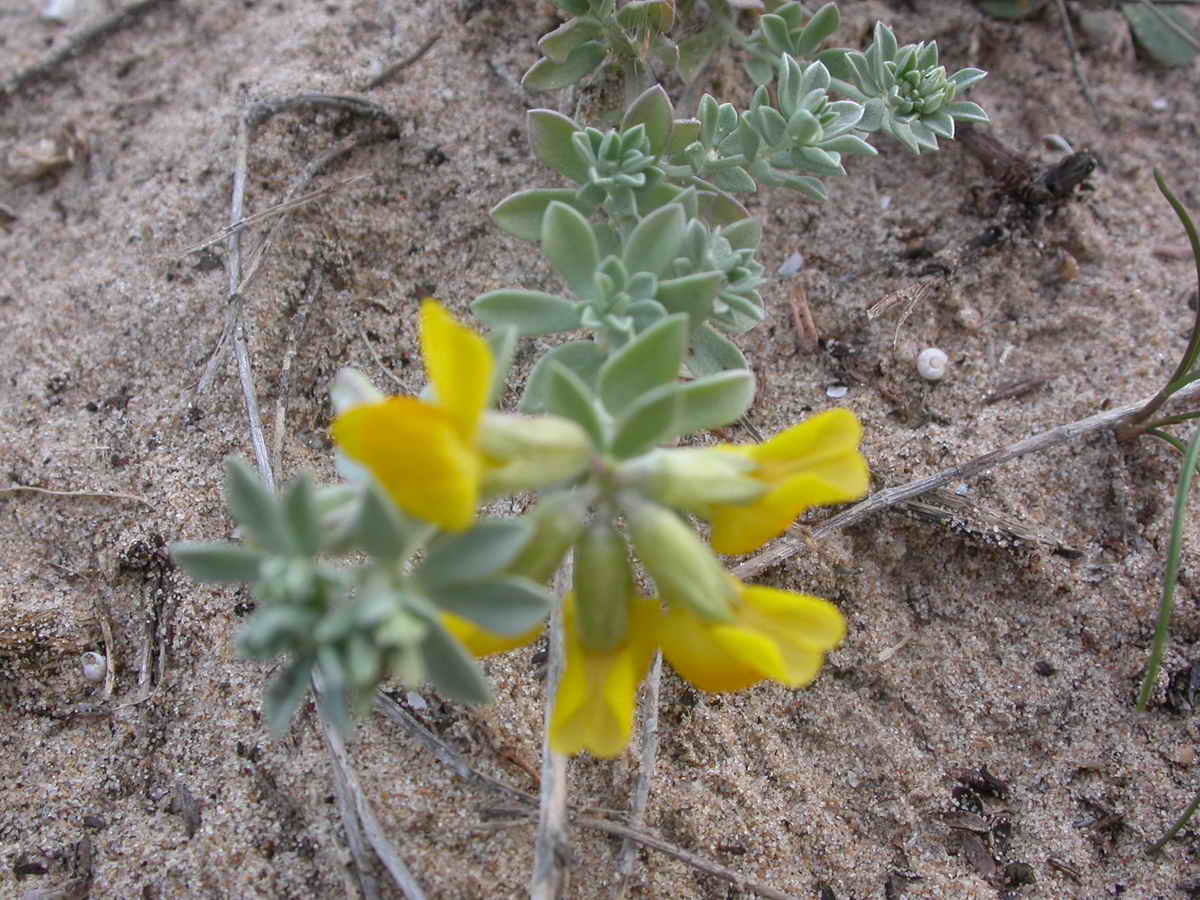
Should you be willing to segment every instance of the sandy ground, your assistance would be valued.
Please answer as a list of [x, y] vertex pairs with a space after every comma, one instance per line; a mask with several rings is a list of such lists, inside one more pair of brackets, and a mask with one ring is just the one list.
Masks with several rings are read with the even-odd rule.
[[[167, 1], [0, 102], [0, 205], [0, 485], [127, 494], [134, 498], [0, 493], [0, 896], [303, 897], [358, 895], [322, 739], [310, 706], [279, 741], [261, 726], [258, 697], [269, 667], [237, 659], [231, 640], [248, 608], [245, 592], [196, 585], [170, 569], [160, 543], [230, 535], [218, 490], [223, 456], [251, 454], [235, 367], [227, 357], [205, 393], [196, 390], [223, 326], [223, 248], [182, 254], [227, 223], [238, 113], [250, 103], [308, 92], [363, 95], [396, 116], [399, 138], [350, 151], [313, 185], [366, 176], [297, 211], [277, 235], [245, 294], [247, 331], [269, 443], [290, 335], [295, 335], [281, 468], [331, 478], [326, 386], [338, 366], [355, 364], [395, 391], [419, 387], [413, 310], [430, 293], [461, 313], [476, 294], [507, 284], [554, 290], [554, 277], [532, 251], [491, 226], [486, 210], [516, 188], [557, 183], [531, 159], [522, 128], [526, 101], [512, 86], [555, 21], [548, 3], [483, 1], [465, 7], [429, 0], [324, 3]], [[1131, 705], [1152, 633], [1178, 464], [1164, 445], [1097, 434], [973, 478], [965, 498], [1077, 552], [1028, 543], [1008, 548], [885, 512], [762, 574], [762, 582], [832, 597], [848, 616], [850, 636], [813, 688], [797, 694], [770, 685], [732, 696], [701, 696], [668, 674], [663, 683], [661, 746], [646, 825], [664, 839], [797, 897], [995, 897], [987, 868], [1023, 862], [1035, 880], [1019, 897], [1175, 897], [1200, 874], [1194, 827], [1152, 860], [1144, 853], [1196, 792], [1198, 727], [1184, 686], [1200, 653], [1200, 611], [1189, 571], [1200, 536], [1190, 525], [1163, 689], [1146, 714]], [[936, 38], [949, 65], [979, 64], [993, 73], [975, 92], [1003, 142], [1045, 165], [1062, 157], [1043, 138], [1057, 133], [1101, 158], [1088, 190], [1034, 224], [988, 202], [995, 185], [959, 146], [915, 161], [882, 139], [880, 159], [856, 159], [823, 208], [779, 191], [750, 198], [768, 230], [762, 258], [772, 270], [798, 251], [822, 348], [799, 350], [783, 283], [767, 291], [773, 319], [741, 340], [762, 384], [751, 420], [765, 433], [833, 404], [825, 389], [847, 384], [845, 403], [862, 417], [876, 486], [898, 485], [1034, 433], [1155, 392], [1185, 345], [1194, 275], [1180, 228], [1150, 179], [1158, 165], [1190, 208], [1200, 211], [1200, 78], [1195, 67], [1163, 72], [1136, 58], [1117, 12], [1083, 44], [1082, 61], [1105, 124], [1097, 125], [1076, 83], [1055, 15], [1016, 25], [985, 21], [968, 3], [844, 3], [841, 40], [854, 46], [879, 16], [905, 39]], [[521, 897], [532, 865], [532, 827], [498, 827], [480, 814], [497, 799], [465, 784], [395, 726], [377, 717], [360, 722], [350, 753], [383, 828], [432, 898]], [[480, 770], [526, 790], [538, 763], [543, 688], [530, 650], [489, 664], [500, 702], [475, 713], [415, 694], [417, 715]], [[312, 158], [377, 126], [340, 111], [303, 109], [278, 115], [253, 135], [246, 210], [274, 205]], [[25, 1], [0, 9], [0, 80], [33, 65], [92, 21], [85, 14], [63, 27], [38, 20]], [[869, 322], [864, 309], [997, 224], [999, 241], [928, 292], [893, 342], [898, 315]], [[658, 853], [642, 852], [634, 897], [734, 897], [725, 884]], [[571, 768], [572, 803], [624, 810], [638, 769], [633, 753], [613, 763], [579, 760]], [[577, 829], [569, 897], [606, 897], [616, 842]], [[104, 648], [107, 618], [117, 670], [110, 699], [80, 676], [79, 653]], [[912, 358], [930, 345], [950, 354], [950, 376], [933, 386], [917, 378]], [[368, 92], [368, 78], [439, 33], [442, 38], [418, 64]], [[21, 166], [40, 154], [65, 157], [55, 172], [23, 182]], [[995, 390], [1030, 375], [1048, 379], [1029, 393], [986, 403]], [[716, 91], [745, 90], [732, 65], [711, 72]], [[989, 793], [983, 767], [1007, 789]], [[383, 896], [399, 896], [378, 868]]]

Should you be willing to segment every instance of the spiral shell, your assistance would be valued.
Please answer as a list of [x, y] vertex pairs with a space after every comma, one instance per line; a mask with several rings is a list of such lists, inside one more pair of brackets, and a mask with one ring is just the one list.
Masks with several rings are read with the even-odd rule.
[[944, 378], [947, 373], [949, 362], [947, 354], [939, 348], [927, 348], [918, 355], [916, 363], [918, 372], [922, 378], [928, 381], [938, 381]]
[[88, 651], [82, 654], [81, 661], [81, 670], [84, 677], [88, 682], [97, 683], [103, 681], [107, 673], [107, 659], [103, 654]]

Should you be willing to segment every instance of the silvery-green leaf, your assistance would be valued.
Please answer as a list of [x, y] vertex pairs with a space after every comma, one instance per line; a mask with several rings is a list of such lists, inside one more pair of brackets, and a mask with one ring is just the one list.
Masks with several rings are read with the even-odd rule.
[[320, 619], [312, 633], [312, 640], [318, 644], [329, 644], [338, 642], [349, 634], [355, 627], [355, 611], [352, 606], [341, 606], [330, 610]]
[[675, 119], [666, 150], [666, 155], [671, 156], [680, 153], [688, 146], [699, 139], [701, 128], [701, 120], [694, 118], [688, 119]]
[[430, 592], [430, 598], [438, 608], [454, 614], [496, 634], [511, 637], [525, 633], [548, 615], [552, 601], [551, 595], [542, 587], [531, 580], [520, 576], [505, 575], [486, 580], [448, 586]]
[[905, 122], [895, 121], [890, 128], [890, 133], [902, 144], [908, 149], [915, 154], [920, 154], [920, 146], [917, 141], [909, 124]]
[[263, 703], [263, 718], [271, 733], [277, 737], [282, 736], [286, 731], [292, 716], [304, 700], [308, 692], [310, 672], [315, 661], [312, 655], [306, 655], [288, 663], [271, 681], [264, 692]]
[[579, 326], [580, 304], [569, 299], [539, 291], [514, 289], [503, 289], [489, 292], [475, 299], [471, 305], [472, 311], [489, 328], [513, 328], [518, 336], [526, 337], [571, 330]]
[[225, 498], [231, 513], [245, 531], [246, 536], [263, 548], [275, 554], [292, 554], [295, 550], [283, 513], [275, 499], [262, 485], [257, 476], [245, 461], [231, 456], [225, 459]]
[[701, 99], [697, 111], [697, 117], [701, 124], [697, 138], [704, 147], [711, 147], [715, 142], [720, 112], [719, 104], [712, 96], [706, 93]]
[[666, 309], [655, 300], [645, 299], [630, 304], [625, 311], [625, 315], [633, 322], [633, 334], [641, 333], [666, 317], [667, 313]]
[[648, 272], [659, 275], [675, 257], [685, 232], [686, 218], [682, 205], [672, 204], [656, 210], [641, 220], [629, 235], [626, 241], [623, 257], [625, 268], [629, 273]]
[[967, 67], [959, 70], [949, 77], [948, 81], [953, 84], [958, 92], [960, 93], [970, 86], [986, 77], [987, 73], [983, 70], [971, 67]]
[[383, 561], [402, 559], [407, 553], [416, 524], [402, 515], [376, 481], [364, 487], [354, 522], [355, 543], [371, 557]]
[[331, 646], [323, 646], [317, 649], [317, 664], [316, 669], [320, 690], [316, 694], [316, 701], [319, 715], [344, 737], [348, 737], [351, 731], [351, 722], [345, 700], [345, 694], [348, 680], [347, 667], [338, 648]]
[[503, 200], [491, 211], [492, 218], [501, 229], [519, 238], [532, 241], [540, 241], [542, 230], [542, 222], [546, 209], [551, 202], [558, 201], [575, 207], [576, 191], [569, 188], [553, 189], [539, 188], [516, 192]]
[[345, 661], [348, 677], [353, 688], [373, 688], [380, 676], [381, 653], [361, 635], [355, 633], [346, 642]]
[[761, 107], [753, 116], [747, 115], [753, 125], [760, 133], [767, 144], [773, 147], [779, 145], [784, 139], [787, 129], [787, 120], [776, 110], [770, 107]]
[[543, 252], [558, 273], [579, 297], [591, 296], [593, 286], [592, 279], [599, 261], [599, 254], [596, 240], [590, 225], [584, 217], [571, 207], [559, 202], [551, 202], [543, 219], [542, 236]]
[[803, 71], [800, 86], [800, 93], [805, 96], [818, 92], [824, 93], [831, 85], [831, 76], [827, 68], [820, 61], [813, 61]]
[[546, 396], [551, 365], [555, 363], [561, 364], [581, 378], [586, 385], [594, 384], [598, 371], [607, 356], [599, 345], [591, 341], [574, 341], [554, 348], [540, 358], [530, 373], [523, 396], [518, 408], [523, 413], [534, 414], [546, 411]]
[[793, 51], [792, 41], [786, 21], [778, 15], [770, 14], [763, 14], [759, 20], [759, 26], [764, 37], [771, 50], [779, 54]]
[[723, 36], [719, 28], [709, 27], [689, 36], [678, 43], [678, 55], [677, 70], [681, 79], [686, 82], [692, 82], [721, 44]]
[[627, 130], [638, 124], [644, 125], [651, 152], [656, 155], [661, 154], [667, 147], [673, 124], [674, 110], [669, 98], [661, 86], [655, 84], [640, 95], [627, 109], [621, 123], [622, 130]]
[[755, 393], [755, 378], [749, 370], [741, 369], [705, 376], [683, 384], [681, 394], [682, 406], [675, 424], [677, 435], [691, 434], [730, 424], [746, 413], [752, 405]]
[[428, 547], [423, 561], [415, 573], [417, 578], [427, 589], [434, 590], [468, 581], [483, 579], [494, 575], [510, 563], [527, 543], [532, 533], [532, 526], [523, 518], [481, 519], [468, 531], [456, 534], [442, 535]]
[[854, 83], [857, 78], [856, 70], [848, 58], [852, 51], [841, 48], [836, 48], [823, 51], [816, 56], [816, 61], [823, 63], [831, 78], [831, 88], [836, 81]]
[[758, 153], [761, 143], [761, 138], [758, 133], [751, 125], [746, 116], [743, 116], [735, 133], [742, 155], [749, 161], [754, 160]]
[[852, 134], [844, 134], [821, 142], [821, 149], [831, 151], [853, 155], [877, 155], [876, 149], [860, 137]]
[[840, 23], [839, 9], [835, 3], [830, 2], [822, 6], [812, 17], [799, 36], [795, 41], [795, 55], [804, 58], [810, 57], [818, 45], [836, 31]]
[[587, 432], [595, 446], [604, 447], [607, 439], [606, 429], [596, 406], [596, 400], [590, 388], [577, 374], [559, 362], [550, 362], [545, 394], [545, 405], [548, 412], [574, 421]]
[[190, 576], [200, 582], [221, 583], [255, 582], [259, 579], [261, 565], [266, 556], [260, 552], [243, 546], [227, 543], [189, 542], [190, 541], [172, 543], [169, 548], [172, 559]]
[[881, 98], [873, 98], [863, 103], [863, 113], [856, 127], [861, 130], [870, 133], [880, 130], [885, 122], [887, 110], [886, 101]]
[[554, 4], [572, 16], [581, 16], [590, 12], [590, 5], [589, 0], [551, 0]]
[[660, 180], [651, 187], [637, 192], [636, 197], [638, 215], [643, 217], [675, 201], [681, 192], [680, 188], [664, 180]]
[[430, 618], [429, 629], [421, 645], [421, 655], [428, 678], [438, 692], [450, 699], [474, 705], [480, 705], [491, 702], [493, 696], [489, 685], [479, 665], [467, 652], [458, 641], [448, 634], [437, 618]]
[[734, 250], [757, 249], [761, 241], [762, 229], [761, 221], [754, 217], [747, 217], [722, 228], [720, 233]]
[[544, 109], [534, 109], [527, 112], [527, 130], [532, 150], [537, 159], [550, 168], [578, 184], [586, 184], [588, 176], [588, 161], [580, 155], [571, 138], [580, 128], [573, 120], [555, 111]]
[[686, 362], [689, 370], [694, 376], [701, 377], [731, 370], [748, 368], [745, 358], [734, 343], [707, 325], [703, 325], [692, 334], [691, 344]]
[[938, 59], [939, 53], [936, 41], [930, 41], [921, 48], [917, 61], [917, 68], [924, 70], [934, 69], [938, 64]]
[[662, 320], [639, 335], [611, 356], [600, 369], [597, 385], [600, 398], [608, 412], [615, 416], [620, 414], [640, 396], [661, 385], [677, 381], [687, 341], [689, 319], [684, 315], [672, 315]]
[[922, 121], [929, 130], [937, 136], [946, 139], [953, 139], [955, 132], [954, 119], [947, 113], [943, 109], [931, 115], [923, 117]]
[[946, 105], [942, 111], [950, 115], [955, 119], [968, 122], [987, 123], [991, 121], [985, 111], [976, 103], [969, 101], [955, 101]]
[[711, 315], [713, 302], [724, 283], [724, 278], [721, 272], [710, 271], [694, 273], [690, 275], [659, 282], [655, 298], [670, 313], [685, 313], [688, 317], [690, 329], [695, 329]]
[[828, 110], [836, 113], [836, 118], [823, 127], [826, 138], [839, 136], [849, 130], [858, 127], [865, 111], [864, 105], [855, 101], [846, 100], [829, 103]]
[[771, 80], [775, 73], [775, 68], [774, 64], [764, 59], [757, 57], [750, 57], [744, 61], [744, 67], [754, 83], [758, 85], [766, 84]]
[[319, 551], [321, 543], [321, 525], [316, 506], [314, 489], [311, 481], [306, 475], [300, 475], [288, 486], [283, 497], [282, 508], [296, 551], [301, 555], [313, 556]]
[[617, 11], [616, 20], [626, 31], [639, 34], [647, 31], [661, 33], [669, 29], [674, 21], [674, 4], [665, 0], [631, 0]]
[[881, 22], [877, 22], [874, 31], [874, 43], [880, 48], [881, 58], [884, 60], [894, 60], [898, 49], [898, 44], [893, 31], [890, 27]]
[[811, 147], [797, 147], [792, 154], [792, 161], [796, 167], [808, 173], [829, 176], [844, 176], [846, 173], [839, 160], [836, 156], [819, 148]]
[[[802, 72], [799, 65], [791, 55], [783, 54], [777, 88], [778, 106], [784, 117], [790, 116], [796, 109], [804, 92]], [[757, 100], [761, 91], [765, 92], [765, 87], [761, 87], [754, 93]], [[762, 106], [758, 102], [755, 106]]]
[[515, 354], [518, 341], [518, 331], [511, 327], [501, 327], [490, 332], [485, 338], [491, 351], [494, 363], [490, 383], [487, 408], [494, 408], [498, 406], [506, 388], [508, 377]]
[[883, 87], [875, 79], [872, 61], [868, 59], [866, 55], [857, 51], [850, 51], [845, 58], [855, 72], [852, 81], [865, 95], [874, 97], [883, 94]]
[[539, 59], [525, 74], [521, 82], [522, 86], [530, 90], [552, 90], [566, 87], [576, 82], [591, 72], [604, 61], [607, 51], [604, 43], [600, 41], [589, 41], [572, 50], [566, 60], [560, 63], [548, 58]]
[[712, 174], [712, 182], [723, 191], [727, 191], [748, 193], [753, 192], [757, 189], [757, 185], [753, 178], [741, 166], [734, 166], [721, 169]]
[[239, 654], [254, 659], [269, 659], [303, 639], [308, 639], [319, 615], [310, 608], [303, 608], [292, 605], [277, 604], [256, 610], [254, 614], [238, 632], [235, 641]]
[[616, 424], [610, 449], [613, 456], [619, 460], [642, 455], [658, 445], [671, 440], [680, 434], [677, 425], [683, 406], [681, 393], [683, 385], [679, 382], [661, 386], [639, 398]]
[[813, 114], [803, 109], [798, 109], [788, 122], [786, 129], [787, 138], [791, 143], [805, 145], [813, 143], [820, 143], [820, 139], [823, 135], [820, 123]]
[[544, 36], [538, 42], [539, 48], [545, 56], [557, 63], [565, 63], [570, 53], [586, 42], [600, 38], [604, 31], [598, 22], [588, 19], [572, 18]]
[[922, 120], [918, 119], [913, 121], [910, 125], [914, 139], [921, 148], [936, 151], [938, 147], [936, 136]]
[[739, 202], [727, 194], [715, 190], [709, 191], [698, 191], [697, 197], [700, 217], [707, 223], [713, 226], [726, 226], [746, 219], [750, 217], [748, 210]]

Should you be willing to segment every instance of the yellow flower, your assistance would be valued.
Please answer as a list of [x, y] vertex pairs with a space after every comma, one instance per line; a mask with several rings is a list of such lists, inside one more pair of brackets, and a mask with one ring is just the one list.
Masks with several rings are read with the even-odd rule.
[[656, 623], [659, 613], [656, 601], [635, 595], [629, 598], [629, 626], [624, 641], [605, 653], [584, 648], [577, 626], [574, 597], [569, 593], [564, 599], [564, 633], [565, 665], [557, 691], [549, 730], [550, 746], [556, 752], [570, 756], [587, 749], [593, 756], [609, 758], [621, 755], [629, 741], [639, 684], [647, 672], [655, 651]]
[[451, 613], [443, 612], [440, 616], [441, 625], [475, 657], [479, 658], [525, 646], [538, 638], [544, 626], [544, 622], [540, 622], [524, 634], [513, 636], [506, 636], [484, 629], [465, 619]]
[[766, 678], [793, 688], [806, 686], [816, 677], [827, 651], [839, 645], [845, 634], [845, 622], [838, 608], [824, 599], [770, 588], [740, 586], [733, 623], [708, 622], [687, 609], [676, 607], [666, 612], [659, 623], [658, 636], [664, 657], [686, 681], [707, 692], [738, 691]]
[[750, 476], [770, 486], [770, 490], [754, 502], [742, 505], [714, 503], [708, 516], [712, 526], [711, 543], [716, 552], [732, 555], [751, 552], [785, 531], [798, 516], [809, 507], [849, 502], [860, 498], [866, 493], [869, 482], [867, 463], [858, 449], [862, 428], [852, 412], [845, 409], [833, 409], [790, 428], [762, 444], [742, 446], [722, 445], [719, 450], [744, 456], [757, 464]]
[[365, 466], [386, 489], [396, 505], [413, 516], [449, 531], [462, 531], [471, 525], [480, 500], [481, 483], [489, 461], [478, 448], [478, 429], [487, 403], [494, 362], [490, 349], [480, 336], [460, 325], [433, 300], [424, 300], [420, 311], [421, 349], [434, 397], [431, 403], [405, 396], [388, 398], [380, 402], [356, 407], [340, 414], [331, 427], [334, 441], [349, 458]]

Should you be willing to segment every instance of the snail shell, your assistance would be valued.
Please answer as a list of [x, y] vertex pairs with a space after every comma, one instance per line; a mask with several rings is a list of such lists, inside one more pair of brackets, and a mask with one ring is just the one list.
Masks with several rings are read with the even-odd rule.
[[918, 355], [916, 363], [918, 372], [922, 378], [928, 381], [938, 381], [944, 378], [947, 373], [949, 363], [947, 354], [939, 348], [927, 348]]

